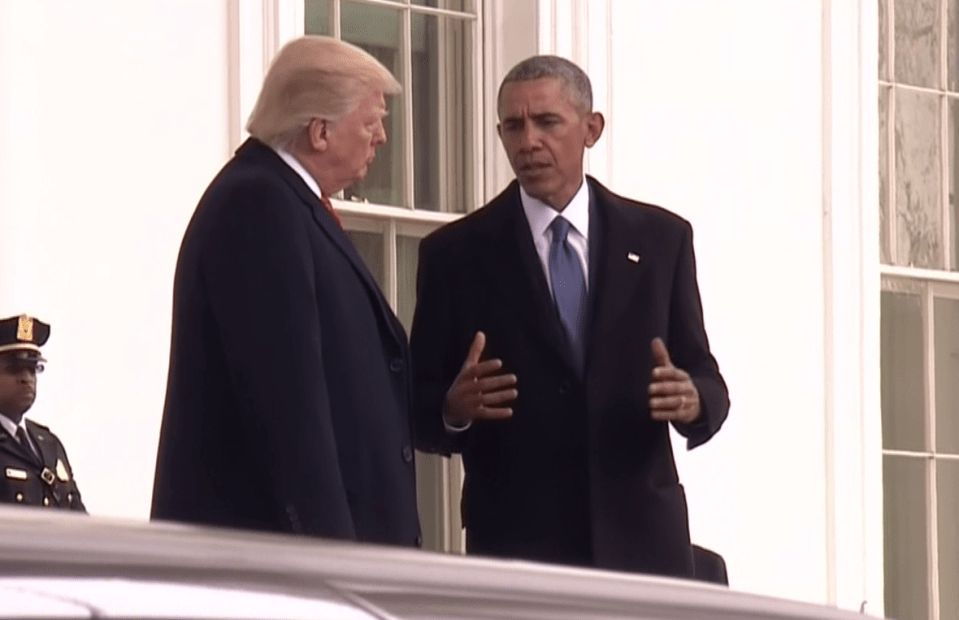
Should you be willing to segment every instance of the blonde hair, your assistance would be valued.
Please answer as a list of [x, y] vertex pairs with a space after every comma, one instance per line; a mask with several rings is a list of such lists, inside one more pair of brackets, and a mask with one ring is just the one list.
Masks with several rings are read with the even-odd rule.
[[370, 54], [356, 46], [333, 38], [320, 36], [304, 36], [288, 42], [277, 54], [266, 75], [259, 95], [246, 127], [250, 135], [273, 147], [289, 147], [313, 118], [322, 118], [335, 122], [353, 110], [360, 100], [372, 90], [381, 90], [386, 96], [400, 93], [401, 86], [391, 72]]

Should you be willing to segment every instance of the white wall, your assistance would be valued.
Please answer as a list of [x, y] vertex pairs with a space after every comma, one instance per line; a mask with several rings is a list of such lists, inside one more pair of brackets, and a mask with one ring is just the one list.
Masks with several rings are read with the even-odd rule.
[[822, 6], [818, 0], [688, 0], [671, 2], [620, 0], [613, 3], [612, 38], [613, 95], [609, 129], [614, 141], [608, 180], [620, 192], [666, 207], [693, 221], [702, 298], [712, 347], [730, 388], [732, 407], [727, 425], [708, 445], [687, 454], [677, 440], [678, 462], [689, 496], [692, 537], [725, 555], [734, 588], [814, 601], [826, 601], [826, 474], [825, 470], [822, 176]]
[[166, 376], [173, 269], [183, 229], [204, 187], [229, 155], [227, 3], [208, 0], [131, 1], [126, 0], [34, 1], [0, 0], [0, 305], [0, 317], [27, 311], [52, 324], [47, 372], [41, 376], [37, 403], [28, 416], [49, 425], [65, 444], [88, 508], [93, 514], [148, 517], [155, 455]]

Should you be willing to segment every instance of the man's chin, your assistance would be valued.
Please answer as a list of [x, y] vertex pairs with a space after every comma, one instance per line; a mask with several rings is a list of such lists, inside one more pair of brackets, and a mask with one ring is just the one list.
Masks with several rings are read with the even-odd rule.
[[521, 186], [528, 195], [539, 200], [544, 201], [545, 197], [550, 195], [548, 184], [544, 182], [540, 179], [532, 180], [527, 177], [518, 177], [518, 180]]

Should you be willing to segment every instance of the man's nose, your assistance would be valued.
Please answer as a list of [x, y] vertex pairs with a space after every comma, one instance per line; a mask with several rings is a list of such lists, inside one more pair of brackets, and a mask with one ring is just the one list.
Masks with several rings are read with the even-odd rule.
[[537, 129], [532, 123], [526, 123], [520, 133], [519, 147], [525, 151], [534, 150], [541, 144], [539, 131]]
[[381, 121], [374, 135], [374, 139], [373, 143], [377, 146], [387, 143], [387, 136], [385, 128]]

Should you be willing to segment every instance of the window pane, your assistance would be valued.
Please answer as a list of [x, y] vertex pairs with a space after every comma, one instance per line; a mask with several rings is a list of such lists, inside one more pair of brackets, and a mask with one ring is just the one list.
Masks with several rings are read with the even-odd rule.
[[446, 465], [442, 456], [416, 452], [416, 485], [418, 505], [424, 549], [436, 551], [445, 551], [445, 526], [447, 510], [446, 487], [443, 474]]
[[305, 34], [314, 35], [331, 35], [332, 31], [330, 24], [330, 4], [329, 0], [306, 0], [305, 5], [305, 19], [304, 30]]
[[939, 66], [940, 52], [939, 41], [941, 24], [940, 23], [939, 0], [895, 0], [894, 10], [895, 30], [895, 76], [897, 82], [913, 85], [934, 88], [939, 87]]
[[941, 241], [942, 227], [939, 96], [897, 88], [895, 92], [896, 102], [895, 132], [897, 240], [898, 244], [896, 261], [899, 265], [943, 269]]
[[937, 466], [938, 540], [940, 580], [940, 618], [959, 618], [959, 462], [939, 460]]
[[953, 92], [959, 92], [959, 0], [949, 0], [948, 9], [948, 46], [947, 50], [948, 68], [948, 89]]
[[949, 146], [948, 171], [947, 169], [951, 244], [952, 250], [952, 270], [959, 270], [959, 99], [951, 99], [949, 103], [949, 122], [948, 126]]
[[879, 91], [879, 135], [878, 139], [879, 161], [879, 195], [881, 250], [881, 263], [890, 264], [892, 259], [891, 254], [890, 241], [891, 237], [889, 209], [889, 176], [888, 129], [888, 104], [890, 93], [890, 87], [880, 86]]
[[475, 13], [475, 0], [413, 0], [411, 4], [416, 5], [466, 12]]
[[878, 0], [879, 18], [878, 16], [879, 34], [879, 60], [878, 69], [879, 79], [884, 80], [889, 80], [888, 69], [888, 17], [887, 4], [890, 0]]
[[[387, 97], [389, 115], [384, 122], [388, 140], [379, 150], [363, 181], [344, 191], [347, 199], [364, 200], [379, 204], [402, 206], [404, 201], [403, 178], [404, 113], [401, 96]], [[341, 5], [341, 31], [343, 39], [366, 50], [386, 66], [402, 84], [402, 61], [400, 53], [401, 28], [400, 11], [389, 8], [344, 1]]]
[[941, 453], [959, 454], [959, 300], [936, 298], [934, 302], [936, 414], [936, 451]]
[[347, 234], [352, 240], [356, 248], [381, 290], [386, 296], [386, 290], [384, 252], [384, 239], [382, 234], [347, 230]]
[[928, 616], [929, 599], [927, 553], [927, 484], [925, 459], [891, 456], [883, 456], [884, 518], [885, 615], [900, 620], [926, 620]]
[[416, 278], [418, 259], [419, 238], [397, 235], [397, 315], [408, 332], [411, 328], [416, 298]]
[[926, 447], [925, 434], [924, 345], [921, 301], [917, 295], [883, 292], [881, 296], [881, 397], [883, 440], [883, 447], [887, 449], [924, 451]]
[[474, 191], [474, 160], [473, 127], [477, 97], [474, 92], [473, 55], [473, 26], [472, 21], [414, 13], [412, 17], [413, 91], [414, 159], [415, 177], [415, 208], [436, 211], [467, 212], [472, 206]]

